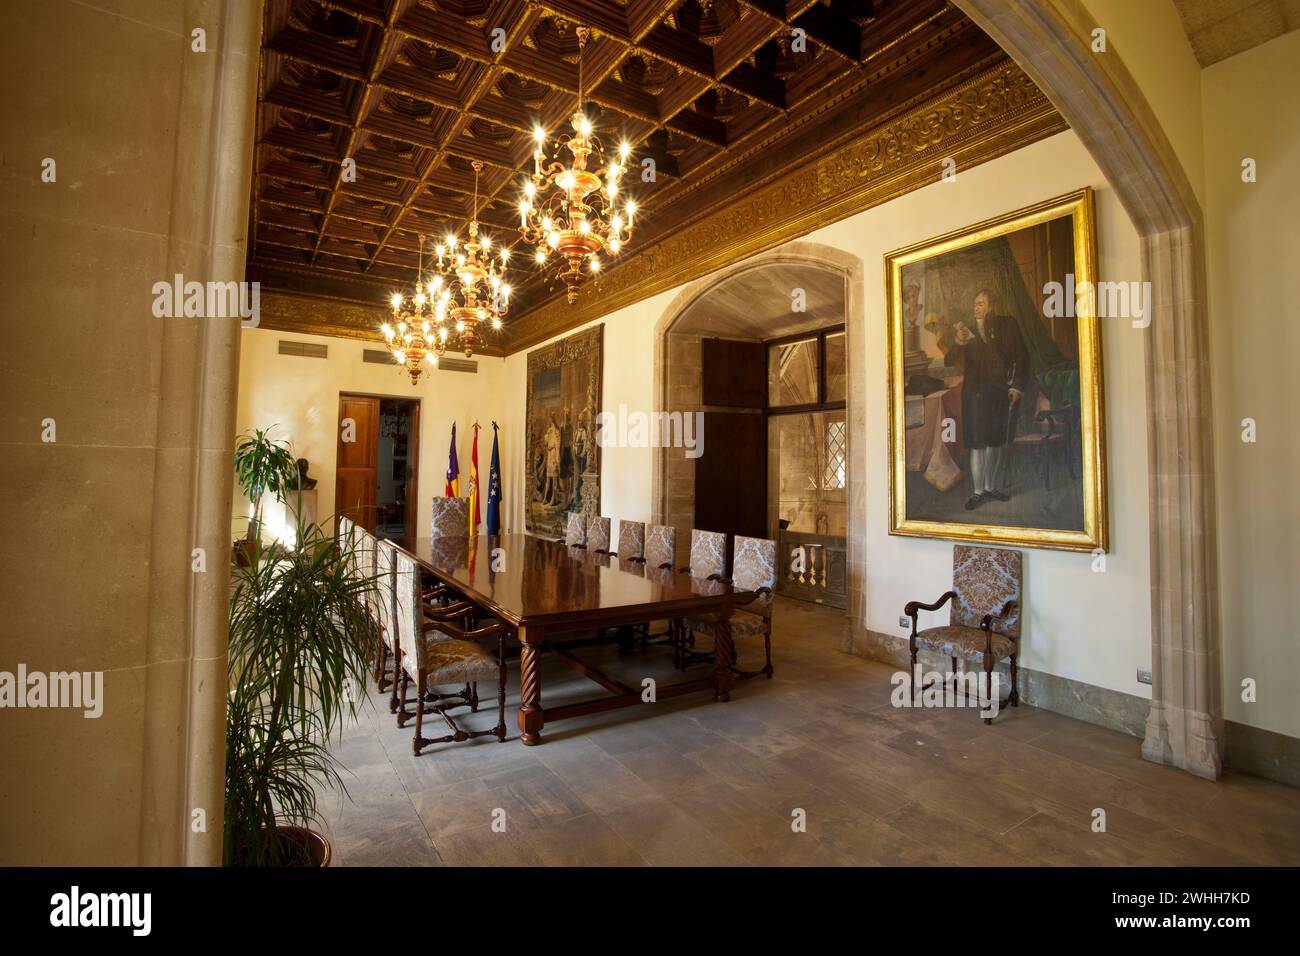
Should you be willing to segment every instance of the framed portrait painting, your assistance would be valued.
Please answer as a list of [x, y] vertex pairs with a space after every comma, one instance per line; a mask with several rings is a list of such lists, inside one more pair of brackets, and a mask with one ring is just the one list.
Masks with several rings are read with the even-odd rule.
[[1101, 346], [1096, 316], [1095, 222], [1092, 189], [1085, 189], [890, 253], [886, 257], [891, 518], [890, 533], [1022, 546], [1089, 551], [1108, 547]]
[[595, 426], [601, 407], [601, 391], [603, 368], [603, 323], [530, 352], [527, 359], [526, 433], [525, 454], [525, 528], [530, 533], [553, 538], [563, 536], [568, 511], [600, 514], [600, 449], [595, 438]]

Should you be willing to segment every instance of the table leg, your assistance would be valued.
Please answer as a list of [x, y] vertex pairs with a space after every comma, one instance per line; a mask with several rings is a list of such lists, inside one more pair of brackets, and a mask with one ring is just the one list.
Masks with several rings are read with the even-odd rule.
[[715, 685], [714, 700], [728, 701], [731, 689], [735, 681], [735, 675], [732, 669], [735, 659], [735, 650], [731, 632], [730, 619], [732, 610], [729, 606], [717, 612], [715, 628], [715, 665], [713, 674]]
[[543, 639], [543, 633], [538, 627], [518, 629], [518, 638], [521, 644], [521, 666], [520, 691], [521, 705], [518, 714], [518, 724], [523, 744], [531, 746], [541, 743], [540, 733], [544, 725], [544, 713], [541, 706], [540, 649]]

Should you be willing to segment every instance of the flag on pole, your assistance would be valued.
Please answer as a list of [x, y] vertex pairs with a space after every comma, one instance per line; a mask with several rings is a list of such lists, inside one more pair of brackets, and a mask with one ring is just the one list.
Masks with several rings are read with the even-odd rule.
[[451, 439], [449, 457], [449, 462], [446, 475], [445, 497], [459, 497], [459, 470], [456, 446], [456, 426], [453, 421], [451, 433]]
[[479, 523], [479, 478], [477, 444], [480, 427], [476, 421], [473, 426], [474, 433], [472, 442], [469, 487], [470, 535], [476, 535]]
[[494, 431], [493, 446], [489, 471], [489, 487], [486, 510], [486, 530], [489, 535], [500, 534], [500, 505], [502, 493], [497, 432], [497, 424], [493, 421], [492, 426]]

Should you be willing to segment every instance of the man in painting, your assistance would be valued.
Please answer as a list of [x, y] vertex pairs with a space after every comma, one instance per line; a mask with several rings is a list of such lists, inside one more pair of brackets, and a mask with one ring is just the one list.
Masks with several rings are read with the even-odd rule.
[[981, 289], [973, 300], [973, 322], [960, 321], [954, 328], [953, 345], [945, 354], [946, 363], [963, 371], [962, 406], [964, 440], [970, 454], [972, 493], [964, 506], [972, 511], [991, 500], [1006, 501], [1010, 499], [1000, 487], [1006, 446], [1012, 436], [1013, 414], [1029, 379], [1029, 355], [1015, 318], [995, 313], [995, 295], [988, 289]]
[[560, 482], [561, 434], [553, 411], [549, 417], [549, 424], [545, 433], [544, 439], [546, 462], [545, 466], [546, 480], [546, 487], [543, 499], [546, 504], [554, 506], [560, 499]]

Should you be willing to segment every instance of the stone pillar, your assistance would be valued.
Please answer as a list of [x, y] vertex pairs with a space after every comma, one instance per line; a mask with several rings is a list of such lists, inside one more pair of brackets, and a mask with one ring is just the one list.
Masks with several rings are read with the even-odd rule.
[[[9, 95], [2, 123], [7, 152], [0, 221], [5, 237], [0, 273], [16, 323], [0, 359], [5, 416], [0, 426], [9, 461], [0, 518], [10, 530], [0, 572], [8, 621], [0, 638], [0, 670], [103, 673], [102, 715], [91, 720], [70, 708], [4, 711], [0, 761], [7, 781], [0, 823], [0, 863], [82, 865], [219, 864], [221, 860], [230, 513], [239, 326], [237, 318], [159, 318], [153, 312], [155, 282], [243, 280], [262, 4], [243, 0], [189, 0], [131, 4], [130, 17], [105, 4], [50, 0], [13, 6], [0, 48], [0, 67]], [[41, 181], [45, 158], [54, 160], [55, 181]], [[204, 53], [194, 50], [193, 30], [204, 29]]]

